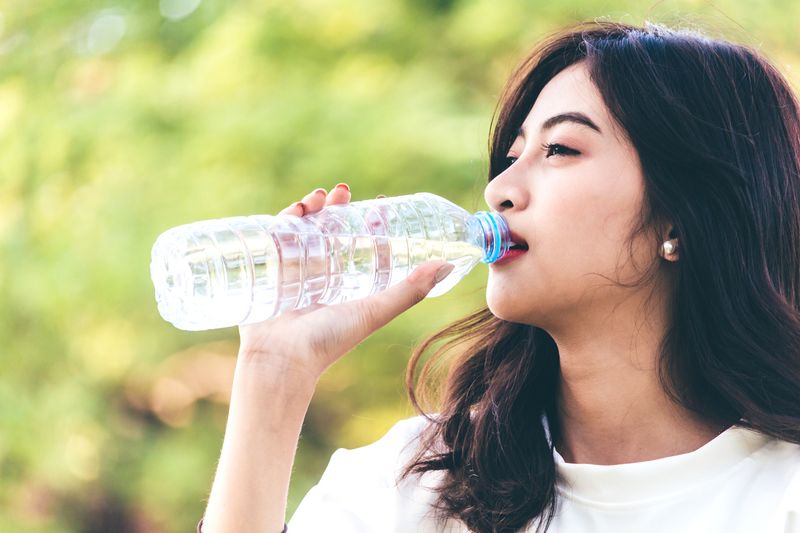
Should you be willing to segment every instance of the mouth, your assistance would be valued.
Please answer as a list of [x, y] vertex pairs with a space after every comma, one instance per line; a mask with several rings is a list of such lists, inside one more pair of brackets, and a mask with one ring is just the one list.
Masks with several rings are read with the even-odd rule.
[[499, 267], [520, 257], [527, 253], [527, 248], [510, 248], [503, 256], [489, 266], [492, 267]]
[[512, 261], [517, 258], [525, 254], [529, 249], [527, 242], [519, 235], [512, 231], [509, 231], [509, 248], [504, 255], [491, 265], [494, 266], [499, 266]]
[[511, 240], [511, 244], [510, 249], [513, 250], [528, 250], [528, 245], [522, 237], [515, 233], [512, 230], [509, 234]]

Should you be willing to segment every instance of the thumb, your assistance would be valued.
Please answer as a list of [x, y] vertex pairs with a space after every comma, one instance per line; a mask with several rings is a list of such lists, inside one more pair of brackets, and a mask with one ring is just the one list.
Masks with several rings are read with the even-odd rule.
[[454, 269], [454, 265], [446, 262], [437, 260], [424, 263], [415, 269], [406, 279], [382, 292], [363, 299], [357, 302], [364, 306], [363, 316], [368, 317], [363, 326], [368, 330], [362, 333], [368, 334], [383, 326], [400, 314], [424, 299], [437, 283], [443, 280]]
[[320, 374], [337, 359], [403, 312], [422, 300], [434, 286], [453, 270], [454, 265], [438, 260], [424, 263], [418, 267], [404, 280], [383, 291], [364, 298], [330, 306], [323, 306], [323, 311], [335, 326], [327, 333], [323, 333], [315, 344], [315, 351], [323, 356]]

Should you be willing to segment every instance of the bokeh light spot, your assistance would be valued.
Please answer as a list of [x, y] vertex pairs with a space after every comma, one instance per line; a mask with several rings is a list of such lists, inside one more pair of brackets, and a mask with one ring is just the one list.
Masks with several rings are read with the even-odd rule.
[[89, 24], [86, 30], [85, 37], [78, 47], [80, 51], [90, 55], [98, 55], [107, 53], [113, 50], [119, 43], [125, 34], [127, 29], [126, 19], [122, 12], [115, 10], [104, 10], [99, 12]]
[[201, 1], [202, 0], [160, 0], [160, 12], [165, 17], [172, 20], [178, 20], [186, 17], [193, 13], [198, 7]]

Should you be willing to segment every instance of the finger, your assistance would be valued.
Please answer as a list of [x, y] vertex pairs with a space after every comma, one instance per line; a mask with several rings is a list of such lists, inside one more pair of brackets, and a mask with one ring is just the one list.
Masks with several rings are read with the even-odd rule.
[[295, 203], [285, 208], [278, 213], [279, 215], [283, 215], [287, 214], [301, 217], [305, 214], [306, 210], [305, 205], [301, 202], [295, 202]]
[[305, 214], [313, 213], [319, 211], [324, 207], [326, 196], [326, 190], [322, 188], [318, 188], [303, 197], [302, 202], [306, 206]]
[[325, 205], [345, 204], [351, 200], [351, 193], [349, 187], [346, 183], [339, 183], [329, 192], [325, 201]]

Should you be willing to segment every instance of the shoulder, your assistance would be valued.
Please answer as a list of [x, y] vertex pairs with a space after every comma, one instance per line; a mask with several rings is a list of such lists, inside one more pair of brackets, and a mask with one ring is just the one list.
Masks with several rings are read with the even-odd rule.
[[765, 443], [762, 447], [750, 456], [750, 459], [756, 463], [761, 471], [772, 475], [791, 486], [795, 486], [800, 479], [800, 445], [779, 439], [763, 436]]
[[409, 477], [398, 483], [399, 474], [407, 462], [419, 449], [421, 432], [432, 423], [423, 415], [397, 421], [380, 439], [368, 445], [352, 449], [340, 448], [334, 452], [318, 483], [310, 489], [295, 511], [289, 524], [289, 531], [302, 532], [332, 531], [352, 533], [363, 533], [377, 531], [434, 531], [434, 526], [428, 527], [429, 512], [436, 495], [428, 485], [428, 478]]
[[754, 462], [754, 469], [756, 479], [753, 479], [753, 485], [762, 487], [764, 492], [771, 492], [777, 507], [778, 517], [785, 531], [800, 533], [800, 444], [793, 443], [773, 438], [769, 438], [766, 444], [749, 458]]
[[428, 417], [432, 418], [436, 415], [419, 415], [395, 422], [387, 432], [380, 438], [371, 444], [350, 450], [355, 451], [359, 450], [364, 451], [392, 448], [404, 447], [416, 441], [424, 430], [429, 426], [431, 422]]
[[398, 421], [379, 439], [367, 445], [351, 449], [339, 448], [332, 455], [329, 463], [320, 480], [320, 485], [331, 483], [339, 484], [344, 480], [350, 479], [362, 485], [382, 486], [387, 487], [393, 485], [399, 471], [419, 448], [421, 434], [431, 422], [424, 416], [420, 415]]
[[783, 472], [787, 483], [787, 505], [797, 514], [798, 526], [800, 529], [800, 444], [796, 444], [778, 440], [774, 440], [767, 448], [770, 456], [769, 461], [773, 464], [773, 468], [777, 471]]

